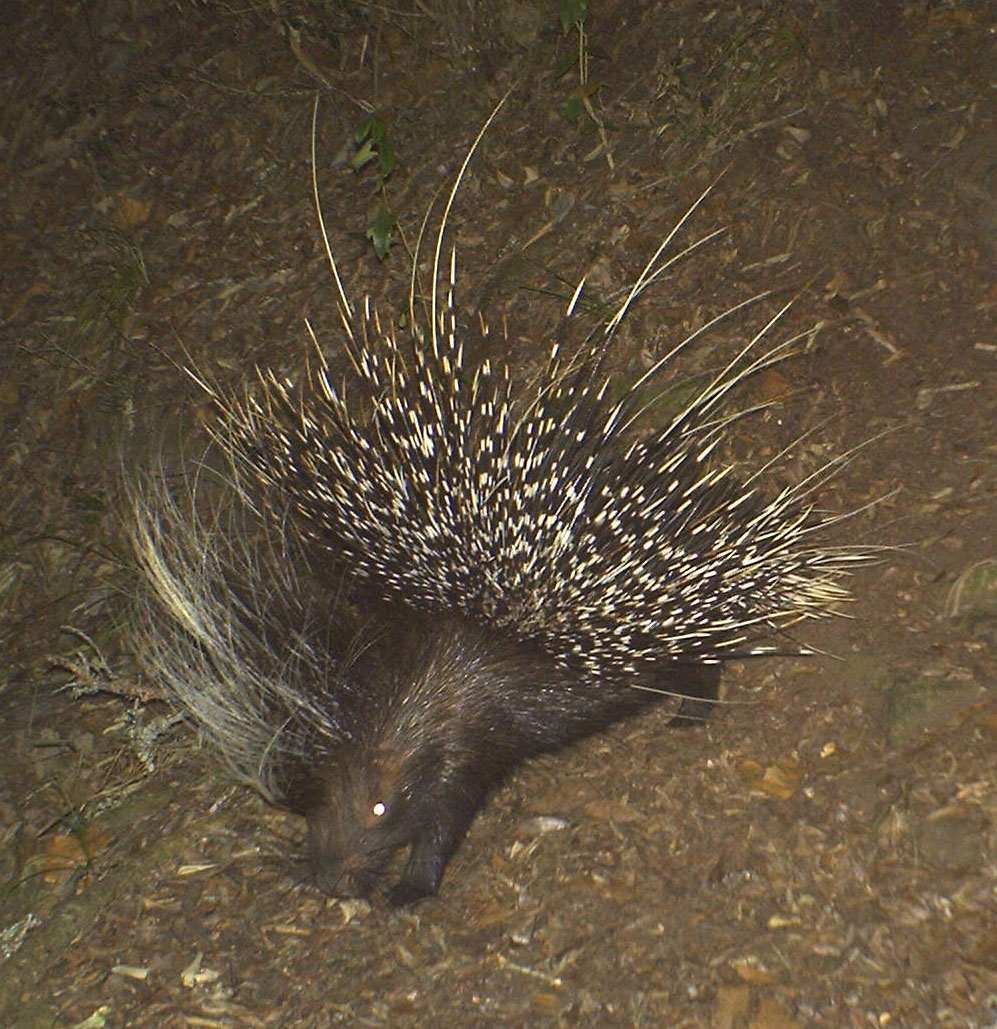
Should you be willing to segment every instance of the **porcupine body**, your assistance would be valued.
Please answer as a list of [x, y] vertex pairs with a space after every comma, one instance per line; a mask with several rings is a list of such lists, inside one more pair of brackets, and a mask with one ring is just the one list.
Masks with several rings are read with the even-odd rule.
[[[568, 367], [555, 352], [539, 381], [517, 391], [506, 369], [466, 361], [451, 293], [437, 313], [441, 228], [437, 243], [428, 337], [398, 341], [367, 304], [358, 316], [339, 286], [347, 352], [354, 369], [351, 404], [326, 368], [295, 380], [264, 373], [243, 396], [213, 392], [219, 412], [213, 436], [232, 463], [232, 500], [254, 524], [237, 545], [216, 514], [206, 518], [163, 497], [137, 498], [133, 532], [152, 591], [145, 635], [148, 667], [186, 707], [240, 777], [308, 820], [310, 859], [319, 885], [334, 895], [369, 894], [395, 851], [408, 847], [408, 861], [388, 897], [402, 904], [436, 892], [445, 867], [490, 791], [523, 760], [589, 735], [669, 695], [711, 698], [724, 659], [766, 652], [766, 641], [800, 619], [826, 614], [845, 594], [838, 582], [855, 552], [820, 547], [814, 537], [829, 526], [807, 499], [832, 466], [770, 498], [709, 460], [730, 421], [719, 409], [739, 380], [782, 357], [784, 346], [752, 358], [759, 336], [668, 424], [644, 440], [630, 439], [642, 385], [667, 359], [616, 402], [592, 375], [592, 364]], [[655, 277], [658, 250], [608, 326], [610, 339], [627, 307]]]
[[[340, 896], [367, 896], [396, 850], [409, 847], [407, 864], [388, 897], [398, 905], [435, 892], [448, 861], [490, 792], [523, 760], [589, 734], [660, 700], [659, 695], [617, 682], [602, 683], [568, 672], [542, 648], [458, 613], [429, 611], [380, 600], [340, 563], [307, 547], [288, 520], [251, 502], [237, 476], [206, 487], [163, 477], [132, 489], [131, 533], [147, 582], [138, 630], [144, 666], [189, 713], [237, 778], [274, 803], [307, 817], [313, 878], [324, 891]], [[702, 665], [654, 676], [659, 689], [713, 696], [719, 667]]]

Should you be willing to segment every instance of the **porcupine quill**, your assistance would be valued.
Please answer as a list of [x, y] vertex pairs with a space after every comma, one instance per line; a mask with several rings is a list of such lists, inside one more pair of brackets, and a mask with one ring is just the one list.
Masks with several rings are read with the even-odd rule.
[[195, 483], [180, 505], [155, 487], [133, 491], [132, 534], [149, 589], [138, 647], [147, 669], [185, 709], [241, 780], [308, 820], [310, 861], [319, 887], [339, 896], [369, 895], [396, 851], [408, 847], [408, 860], [388, 899], [401, 905], [435, 893], [450, 859], [488, 795], [521, 761], [589, 735], [669, 696], [687, 697], [678, 720], [693, 721], [716, 695], [721, 661], [774, 651], [768, 641], [802, 619], [826, 615], [848, 597], [839, 580], [867, 549], [820, 546], [820, 536], [840, 518], [820, 516], [809, 499], [848, 454], [766, 500], [758, 487], [770, 464], [743, 481], [710, 461], [731, 422], [749, 412], [723, 415], [721, 405], [744, 378], [783, 359], [795, 339], [753, 356], [780, 311], [706, 387], [663, 427], [642, 440], [630, 438], [644, 384], [728, 311], [674, 347], [616, 402], [593, 372], [629, 307], [682, 253], [662, 263], [662, 255], [703, 197], [687, 212], [651, 258], [582, 364], [568, 363], [554, 347], [546, 369], [529, 390], [515, 387], [506, 367], [466, 363], [454, 298], [457, 259], [452, 253], [446, 302], [440, 305], [441, 257], [449, 214], [471, 159], [501, 102], [471, 145], [446, 201], [435, 243], [428, 340], [419, 336], [414, 315], [416, 249], [410, 298], [412, 338], [401, 343], [367, 302], [358, 316], [346, 295], [326, 234], [312, 155], [316, 207], [339, 300], [346, 349], [362, 403], [349, 405], [325, 365], [300, 379], [284, 379], [264, 370], [243, 394], [226, 393], [190, 372], [216, 402], [213, 438], [231, 465], [227, 499], [202, 516]]

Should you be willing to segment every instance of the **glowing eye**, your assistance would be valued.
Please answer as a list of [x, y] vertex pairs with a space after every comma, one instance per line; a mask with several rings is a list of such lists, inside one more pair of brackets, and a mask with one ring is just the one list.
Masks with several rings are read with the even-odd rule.
[[382, 817], [386, 811], [386, 803], [379, 801], [373, 804], [372, 808], [372, 812], [375, 817]]

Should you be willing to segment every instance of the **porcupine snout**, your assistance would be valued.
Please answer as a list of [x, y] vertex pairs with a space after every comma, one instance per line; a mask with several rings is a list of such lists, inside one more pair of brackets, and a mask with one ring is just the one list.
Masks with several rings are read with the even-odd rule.
[[312, 880], [324, 892], [335, 897], [367, 897], [397, 849], [411, 844], [412, 831], [398, 811], [398, 804], [387, 791], [391, 787], [376, 774], [378, 761], [373, 755], [362, 759], [356, 754], [348, 767], [340, 764], [331, 772], [313, 779], [310, 797], [303, 803], [297, 802], [296, 809], [307, 818], [308, 854]]

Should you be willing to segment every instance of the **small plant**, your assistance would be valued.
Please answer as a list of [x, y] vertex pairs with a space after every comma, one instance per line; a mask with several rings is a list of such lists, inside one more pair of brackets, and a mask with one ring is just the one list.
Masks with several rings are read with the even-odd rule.
[[[584, 90], [588, 81], [588, 62], [587, 39], [584, 23], [587, 12], [587, 0], [560, 0], [559, 14], [564, 34], [577, 33], [578, 39], [578, 50], [567, 54], [560, 60], [555, 68], [555, 77], [559, 78], [577, 65], [579, 72], [580, 85]], [[581, 101], [573, 98], [569, 103], [569, 116], [576, 123], [583, 113]], [[572, 114], [571, 108], [573, 101], [576, 108]]]
[[577, 65], [579, 84], [570, 94], [565, 105], [565, 116], [576, 127], [597, 130], [601, 141], [600, 146], [610, 166], [612, 162], [611, 150], [604, 126], [592, 103], [592, 97], [601, 89], [601, 82], [589, 78], [589, 56], [588, 38], [585, 28], [585, 20], [587, 13], [587, 0], [560, 0], [560, 20], [565, 34], [577, 33], [577, 51], [566, 55], [558, 64], [554, 72], [558, 78]]
[[372, 241], [377, 258], [383, 259], [388, 253], [393, 243], [393, 235], [397, 220], [383, 199], [385, 184], [397, 167], [397, 157], [395, 147], [387, 135], [387, 122], [373, 114], [359, 126], [354, 135], [357, 151], [349, 164], [356, 173], [376, 161], [378, 167], [374, 191], [382, 197], [366, 235]]

